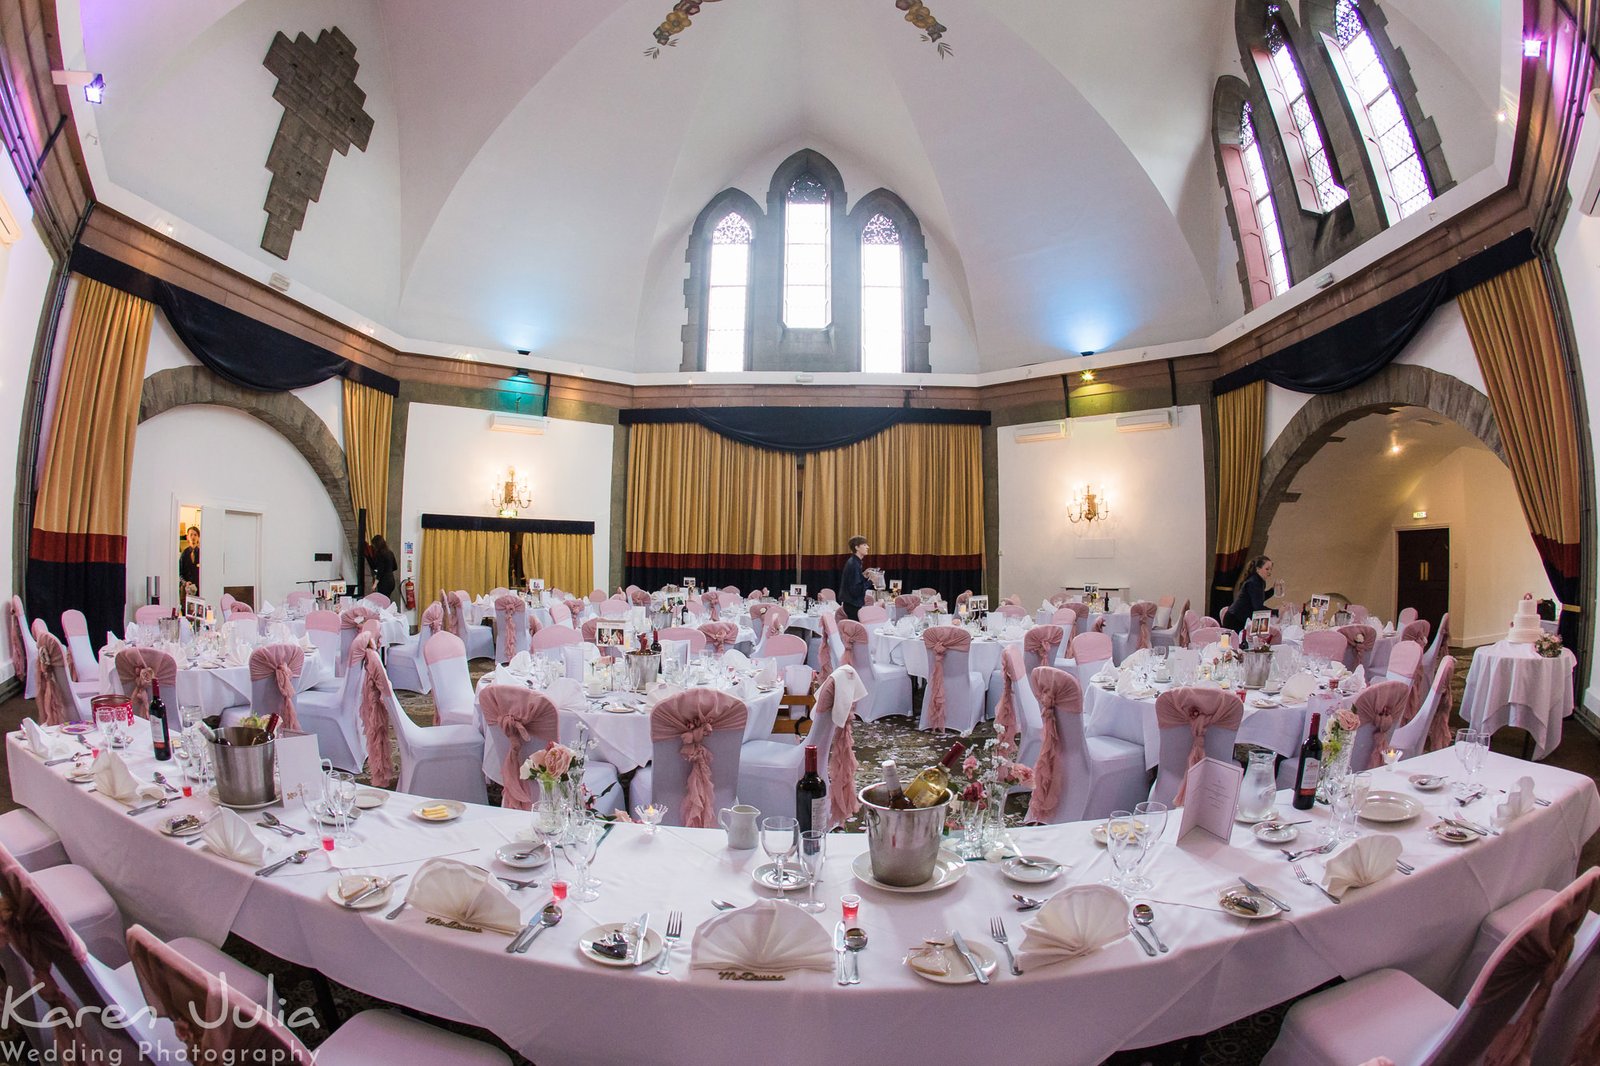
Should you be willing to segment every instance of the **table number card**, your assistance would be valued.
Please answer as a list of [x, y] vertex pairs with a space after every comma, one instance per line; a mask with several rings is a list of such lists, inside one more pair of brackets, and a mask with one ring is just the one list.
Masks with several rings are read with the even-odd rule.
[[1184, 800], [1179, 835], [1180, 842], [1193, 828], [1201, 829], [1225, 842], [1229, 842], [1244, 771], [1236, 764], [1206, 757], [1189, 770], [1185, 777]]
[[277, 758], [280, 796], [286, 798], [305, 785], [319, 795], [322, 789], [323, 773], [318, 740], [315, 734], [294, 731], [281, 727], [275, 737], [275, 753]]

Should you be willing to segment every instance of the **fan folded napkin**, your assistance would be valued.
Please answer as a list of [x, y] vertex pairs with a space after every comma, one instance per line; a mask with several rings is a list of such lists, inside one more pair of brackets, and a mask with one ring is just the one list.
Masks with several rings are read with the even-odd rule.
[[1382, 631], [1382, 635], [1387, 636], [1393, 635], [1395, 631], [1394, 624], [1391, 622], [1385, 622]]
[[1358, 665], [1352, 673], [1341, 681], [1339, 685], [1340, 691], [1347, 695], [1360, 692], [1365, 686], [1364, 666]]
[[768, 687], [775, 684], [777, 680], [778, 672], [776, 659], [767, 658], [761, 660], [756, 676], [756, 681], [759, 686]]
[[691, 969], [730, 970], [769, 974], [808, 970], [832, 971], [834, 963], [830, 938], [815, 918], [795, 907], [764, 898], [749, 906], [724, 913], [708, 920], [697, 929], [692, 946]]
[[109, 750], [103, 752], [93, 765], [92, 771], [95, 787], [101, 794], [126, 805], [131, 806], [140, 800], [153, 800], [163, 798], [165, 793], [161, 786], [151, 783], [141, 783], [136, 779], [118, 754]]
[[1049, 899], [1033, 918], [1023, 923], [1023, 938], [1019, 946], [1019, 964], [1026, 970], [1086, 955], [1127, 935], [1129, 927], [1129, 903], [1122, 893], [1108, 886], [1093, 884], [1067, 888]]
[[579, 712], [587, 711], [588, 707], [582, 685], [577, 679], [568, 677], [554, 679], [545, 691], [546, 697], [557, 707], [558, 711]]
[[68, 757], [78, 750], [78, 746], [62, 737], [55, 737], [46, 733], [30, 716], [22, 720], [22, 727], [28, 747], [34, 755], [46, 760]]
[[1535, 805], [1534, 785], [1531, 777], [1523, 775], [1507, 793], [1506, 800], [1498, 805], [1492, 817], [1492, 823], [1495, 828], [1503, 828], [1522, 815], [1533, 809]]
[[519, 931], [521, 924], [519, 908], [486, 870], [456, 860], [437, 858], [428, 860], [418, 871], [406, 896], [407, 904], [440, 918], [512, 935]]
[[1311, 674], [1306, 672], [1300, 672], [1291, 676], [1284, 684], [1280, 694], [1282, 699], [1286, 703], [1302, 703], [1317, 689], [1318, 685], [1317, 679]]
[[1329, 859], [1325, 868], [1325, 884], [1328, 892], [1341, 899], [1348, 890], [1373, 884], [1394, 873], [1396, 869], [1395, 864], [1403, 849], [1398, 837], [1387, 834], [1377, 834], [1356, 840]]
[[258, 612], [260, 615], [269, 615], [275, 613], [276, 609], [270, 602], [263, 600]]
[[1143, 684], [1136, 672], [1129, 670], [1123, 670], [1116, 686], [1116, 692], [1118, 696], [1131, 699], [1145, 699], [1155, 694], [1153, 689]]
[[102, 650], [101, 657], [109, 656], [113, 658], [121, 651], [128, 646], [125, 640], [111, 636]]
[[1136, 669], [1142, 666], [1146, 661], [1152, 657], [1150, 650], [1145, 648], [1140, 648], [1128, 655], [1123, 661], [1121, 665], [1124, 670]]
[[507, 664], [508, 669], [512, 672], [525, 675], [531, 673], [533, 664], [532, 657], [528, 651], [524, 650], [516, 653]]
[[239, 863], [260, 867], [265, 861], [265, 848], [247, 821], [232, 810], [221, 808], [202, 834], [207, 847], [219, 856]]
[[736, 649], [730, 649], [724, 652], [721, 661], [724, 667], [743, 670], [749, 666], [749, 658]]

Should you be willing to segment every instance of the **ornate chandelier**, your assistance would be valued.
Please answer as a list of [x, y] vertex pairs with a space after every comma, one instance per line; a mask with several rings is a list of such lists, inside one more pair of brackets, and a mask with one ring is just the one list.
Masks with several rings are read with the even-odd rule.
[[520, 509], [530, 507], [533, 500], [531, 488], [525, 475], [519, 476], [513, 466], [508, 466], [503, 477], [492, 480], [489, 495], [489, 505], [496, 509], [498, 516], [504, 518], [514, 518], [518, 516]]
[[1085, 485], [1082, 489], [1075, 493], [1067, 508], [1067, 516], [1073, 524], [1091, 525], [1095, 522], [1110, 519], [1109, 501], [1102, 486], [1098, 493], [1091, 485]]

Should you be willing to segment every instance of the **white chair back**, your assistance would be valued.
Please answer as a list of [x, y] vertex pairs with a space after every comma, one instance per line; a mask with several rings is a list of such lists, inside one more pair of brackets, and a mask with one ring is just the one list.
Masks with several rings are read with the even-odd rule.
[[449, 634], [438, 634], [429, 641], [429, 654], [424, 656], [433, 689], [434, 702], [441, 724], [471, 724], [476, 712], [476, 704], [464, 648], [458, 639]]
[[[1150, 794], [1150, 799], [1171, 806], [1187, 773], [1187, 761], [1192, 745], [1192, 732], [1187, 726], [1174, 726], [1159, 729], [1160, 751], [1157, 770], [1157, 777]], [[1210, 758], [1232, 762], [1237, 730], [1212, 725], [1205, 731], [1204, 752]]]
[[[682, 815], [689, 765], [681, 753], [682, 741], [675, 736], [654, 741], [653, 752], [651, 803], [668, 806], [665, 823], [682, 826]], [[735, 803], [744, 731], [742, 727], [714, 730], [705, 737], [703, 744], [710, 754], [713, 786], [713, 813]]]
[[333, 611], [313, 611], [307, 614], [305, 633], [324, 660], [335, 663], [335, 675], [343, 678], [347, 669], [347, 663], [342, 651], [347, 651], [348, 646], [341, 643], [339, 616]]

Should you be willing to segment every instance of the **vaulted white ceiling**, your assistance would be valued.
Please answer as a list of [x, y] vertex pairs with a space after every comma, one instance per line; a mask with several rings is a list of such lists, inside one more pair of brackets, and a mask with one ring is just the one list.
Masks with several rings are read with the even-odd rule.
[[[695, 214], [720, 189], [737, 185], [762, 202], [773, 166], [799, 148], [815, 147], [840, 166], [850, 201], [881, 185], [896, 191], [919, 216], [928, 237], [933, 370], [958, 374], [1044, 361], [1075, 352], [1203, 338], [1243, 312], [1210, 139], [1212, 89], [1219, 74], [1239, 72], [1230, 0], [932, 0], [955, 54], [942, 60], [888, 0], [730, 0], [706, 4], [676, 45], [654, 61], [642, 55], [671, 0], [77, 0], [83, 53], [68, 60], [103, 73], [110, 88], [85, 137], [101, 199], [227, 260], [291, 275], [297, 288], [400, 337], [457, 349], [531, 349], [545, 358], [620, 370], [671, 371], [679, 365], [685, 242]], [[286, 264], [260, 249], [267, 154], [282, 112], [262, 60], [275, 32], [316, 34], [335, 25], [354, 42], [374, 129], [367, 151], [336, 157]], [[1423, 106], [1436, 119], [1458, 181], [1493, 162], [1502, 38], [1500, 0], [1386, 0], [1391, 36], [1410, 58]]]

